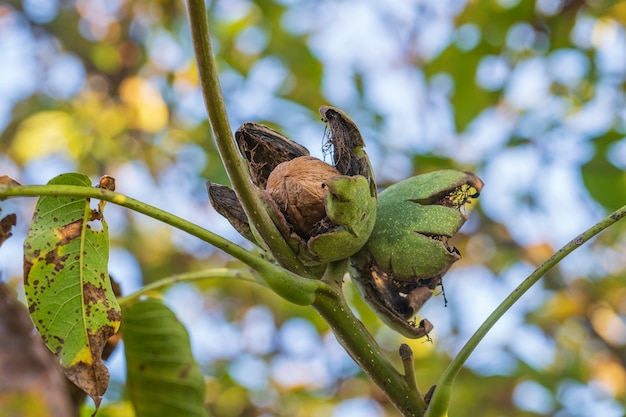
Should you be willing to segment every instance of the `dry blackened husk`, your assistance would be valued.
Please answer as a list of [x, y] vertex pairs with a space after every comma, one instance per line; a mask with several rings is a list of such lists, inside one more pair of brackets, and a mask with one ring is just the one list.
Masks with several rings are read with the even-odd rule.
[[371, 274], [372, 281], [376, 294], [380, 301], [386, 305], [400, 316], [406, 320], [410, 320], [420, 309], [425, 302], [430, 298], [434, 289], [442, 283], [441, 275], [427, 279], [417, 279], [410, 281], [399, 281], [395, 279], [381, 270], [374, 264], [370, 268], [365, 274]]
[[358, 152], [357, 149], [365, 147], [364, 141], [357, 127], [354, 122], [341, 112], [331, 107], [323, 106], [320, 111], [324, 121], [328, 123], [329, 130], [327, 148], [332, 148], [333, 160], [336, 169], [345, 175], [362, 175], [369, 179], [373, 178], [368, 160], [363, 152]]
[[255, 242], [248, 220], [242, 205], [236, 195], [235, 191], [226, 186], [212, 183], [207, 181], [206, 186], [211, 204], [219, 214], [226, 218], [239, 233], [251, 242]]
[[280, 133], [266, 126], [260, 124], [249, 122], [242, 125], [235, 133], [235, 138], [241, 153], [247, 161], [252, 181], [259, 189], [265, 189], [267, 180], [270, 174], [276, 166], [283, 162], [288, 161], [301, 156], [308, 156], [309, 152], [305, 147], [287, 138]]
[[[311, 171], [309, 178], [301, 172], [295, 174], [296, 182], [289, 172], [283, 173], [284, 179], [276, 184], [272, 190], [268, 189], [268, 179], [272, 172], [282, 163], [310, 155], [307, 149], [270, 128], [256, 123], [245, 123], [234, 133], [240, 151], [246, 160], [252, 181], [261, 190], [266, 192], [275, 204], [269, 205], [280, 210], [273, 218], [281, 224], [277, 225], [281, 231], [291, 230], [306, 242], [310, 237], [328, 233], [337, 227], [325, 214], [325, 201], [326, 191], [322, 188], [324, 179], [333, 176], [326, 172]], [[343, 175], [363, 175], [371, 181], [372, 194], [376, 196], [376, 189], [367, 155], [361, 150], [365, 145], [357, 127], [347, 116], [337, 109], [325, 106], [320, 108], [320, 112], [329, 129], [328, 148], [333, 150], [334, 168], [320, 161], [319, 162]], [[225, 201], [221, 203], [217, 200], [225, 200], [228, 196], [221, 195], [220, 197], [211, 196], [213, 204], [245, 237], [250, 238], [248, 234], [249, 226], [241, 205]], [[300, 184], [295, 188], [315, 190], [311, 193], [302, 193], [295, 198], [291, 197], [293, 184]], [[325, 166], [319, 165], [321, 171], [328, 171]], [[300, 185], [308, 181], [312, 183], [305, 187]], [[279, 195], [282, 189], [288, 192], [283, 196]], [[311, 219], [306, 219], [308, 212], [311, 212]], [[297, 164], [293, 167], [298, 170]]]

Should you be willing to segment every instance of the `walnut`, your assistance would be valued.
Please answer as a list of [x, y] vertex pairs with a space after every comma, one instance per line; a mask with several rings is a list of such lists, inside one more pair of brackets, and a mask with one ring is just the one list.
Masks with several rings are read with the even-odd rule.
[[[260, 194], [271, 218], [282, 237], [305, 266], [316, 266], [348, 258], [353, 255], [365, 245], [374, 226], [377, 209], [377, 190], [369, 160], [364, 150], [365, 144], [356, 125], [341, 111], [324, 105], [319, 109], [323, 120], [328, 126], [324, 148], [325, 153], [331, 155], [334, 167], [310, 156], [307, 149], [269, 127], [253, 122], [244, 123], [235, 133], [235, 139], [249, 171], [250, 179]], [[275, 236], [260, 236], [249, 222], [248, 215], [234, 190], [208, 182], [207, 187], [211, 201], [218, 212], [224, 215], [241, 234], [261, 247], [272, 247], [266, 239], [274, 240]]]
[[326, 217], [325, 202], [327, 190], [324, 184], [327, 179], [342, 175], [337, 169], [316, 158], [308, 156], [303, 156], [281, 163], [274, 168], [267, 180], [266, 190], [276, 203], [287, 220], [301, 237], [307, 238], [311, 236], [316, 224]]

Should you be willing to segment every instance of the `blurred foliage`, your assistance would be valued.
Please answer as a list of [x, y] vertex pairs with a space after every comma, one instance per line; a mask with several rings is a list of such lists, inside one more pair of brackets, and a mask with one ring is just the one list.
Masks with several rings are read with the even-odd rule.
[[[244, 121], [266, 122], [311, 148], [323, 141], [324, 128], [315, 109], [324, 103], [340, 107], [360, 125], [380, 184], [387, 185], [416, 173], [446, 168], [476, 171], [486, 184], [482, 198], [455, 243], [464, 257], [444, 281], [449, 307], [436, 296], [423, 310], [435, 326], [433, 345], [409, 340], [415, 352], [418, 382], [424, 393], [434, 383], [453, 355], [490, 310], [557, 247], [626, 201], [626, 154], [624, 96], [626, 73], [626, 2], [604, 0], [508, 0], [375, 2], [241, 0], [209, 2], [211, 27], [233, 130]], [[0, 42], [5, 64], [0, 64], [0, 171], [25, 184], [46, 182], [60, 172], [76, 170], [95, 178], [105, 173], [117, 178], [118, 190], [166, 209], [243, 243], [208, 205], [203, 181], [228, 182], [213, 142], [200, 94], [183, 1], [11, 0], [0, 5]], [[451, 415], [495, 415], [618, 416], [626, 409], [626, 227], [620, 223], [566, 260], [512, 311], [474, 355], [455, 386]], [[338, 348], [324, 323], [311, 310], [287, 304], [267, 290], [243, 283], [215, 281], [194, 287], [178, 286], [165, 297], [190, 331], [193, 348], [206, 379], [208, 408], [214, 416], [313, 416], [348, 415], [347, 406], [365, 416], [397, 415], [382, 395]], [[232, 263], [224, 255], [155, 222], [110, 206], [109, 222], [112, 240], [111, 269], [126, 291], [172, 274]], [[18, 227], [0, 251], [0, 273], [13, 287], [21, 287], [21, 241], [33, 205], [3, 201], [3, 213], [18, 212]], [[383, 326], [348, 284], [347, 298], [392, 358], [402, 338]], [[101, 415], [133, 414], [123, 400], [123, 373], [115, 373]]]

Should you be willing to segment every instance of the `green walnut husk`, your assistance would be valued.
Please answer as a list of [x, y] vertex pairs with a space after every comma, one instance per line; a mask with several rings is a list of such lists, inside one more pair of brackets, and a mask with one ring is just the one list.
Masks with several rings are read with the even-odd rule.
[[473, 198], [478, 197], [484, 183], [474, 174], [452, 170], [442, 170], [413, 177], [391, 186], [379, 194], [379, 200], [376, 224], [365, 247], [353, 260], [351, 274], [358, 290], [369, 304], [386, 323], [406, 336], [414, 338], [426, 336], [432, 325], [426, 320], [417, 321], [412, 319], [442, 281], [442, 277], [461, 256], [458, 250], [449, 244], [449, 239], [455, 235], [468, 218], [463, 208]]
[[[252, 181], [258, 189], [278, 230], [294, 252], [305, 265], [316, 266], [348, 258], [357, 252], [365, 245], [375, 224], [377, 205], [377, 193], [372, 171], [367, 155], [363, 149], [365, 145], [357, 127], [345, 114], [336, 109], [325, 106], [319, 109], [323, 119], [328, 124], [329, 134], [325, 150], [332, 151], [333, 166], [309, 156], [309, 151], [276, 131], [257, 123], [246, 123], [239, 128], [235, 135], [239, 149], [247, 163]], [[252, 229], [243, 209], [234, 192], [227, 187], [209, 183], [207, 187], [212, 204], [242, 235], [260, 246], [264, 246]]]
[[462, 212], [462, 208], [470, 198], [477, 197], [483, 183], [473, 174], [452, 170], [441, 170], [413, 177], [391, 186], [380, 193], [376, 225], [367, 244], [367, 250], [380, 269], [400, 281], [420, 279], [428, 279], [446, 272], [453, 263], [460, 259], [458, 251], [448, 245], [448, 239], [455, 235], [467, 219], [467, 215]]

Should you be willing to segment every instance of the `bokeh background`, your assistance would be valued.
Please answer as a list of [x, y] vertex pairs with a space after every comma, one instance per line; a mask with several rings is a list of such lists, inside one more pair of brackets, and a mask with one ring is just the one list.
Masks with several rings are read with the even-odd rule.
[[[495, 306], [538, 265], [574, 236], [626, 203], [626, 114], [624, 84], [626, 77], [626, 2], [599, 0], [396, 0], [392, 1], [222, 0], [208, 2], [213, 41], [221, 72], [221, 81], [233, 130], [246, 121], [262, 122], [280, 130], [323, 159], [324, 126], [316, 109], [326, 103], [343, 109], [361, 128], [380, 187], [419, 173], [448, 167], [476, 172], [487, 184], [455, 244], [464, 256], [444, 279], [448, 307], [441, 296], [433, 298], [419, 313], [434, 323], [433, 344], [406, 340], [381, 324], [348, 283], [345, 291], [355, 310], [395, 361], [400, 342], [409, 343], [415, 351], [418, 382], [424, 392], [435, 382], [452, 357]], [[183, 216], [240, 244], [250, 246], [209, 206], [204, 181], [229, 183], [213, 143], [197, 78], [184, 3], [178, 0], [11, 0], [0, 3], [0, 171], [25, 184], [42, 184], [61, 172], [80, 171], [97, 180], [103, 173], [116, 177], [118, 191]], [[624, 416], [626, 403], [626, 224], [618, 224], [566, 259], [521, 300], [492, 331], [469, 360], [456, 385], [450, 411], [456, 416]], [[247, 283], [216, 280], [196, 285], [177, 284], [164, 297], [190, 331], [194, 353], [206, 376], [208, 401], [214, 416], [394, 416], [398, 414], [341, 349], [323, 321], [312, 310], [287, 304], [265, 288]], [[196, 239], [139, 215], [108, 204], [106, 211], [112, 237], [111, 272], [127, 295], [147, 283], [176, 274], [219, 266], [240, 267], [236, 262]], [[3, 214], [19, 213], [15, 235], [0, 248], [0, 277], [21, 292], [22, 243], [35, 200], [17, 199], [2, 202]], [[100, 415], [133, 415], [124, 401], [124, 362], [121, 348], [108, 361], [113, 378]]]

